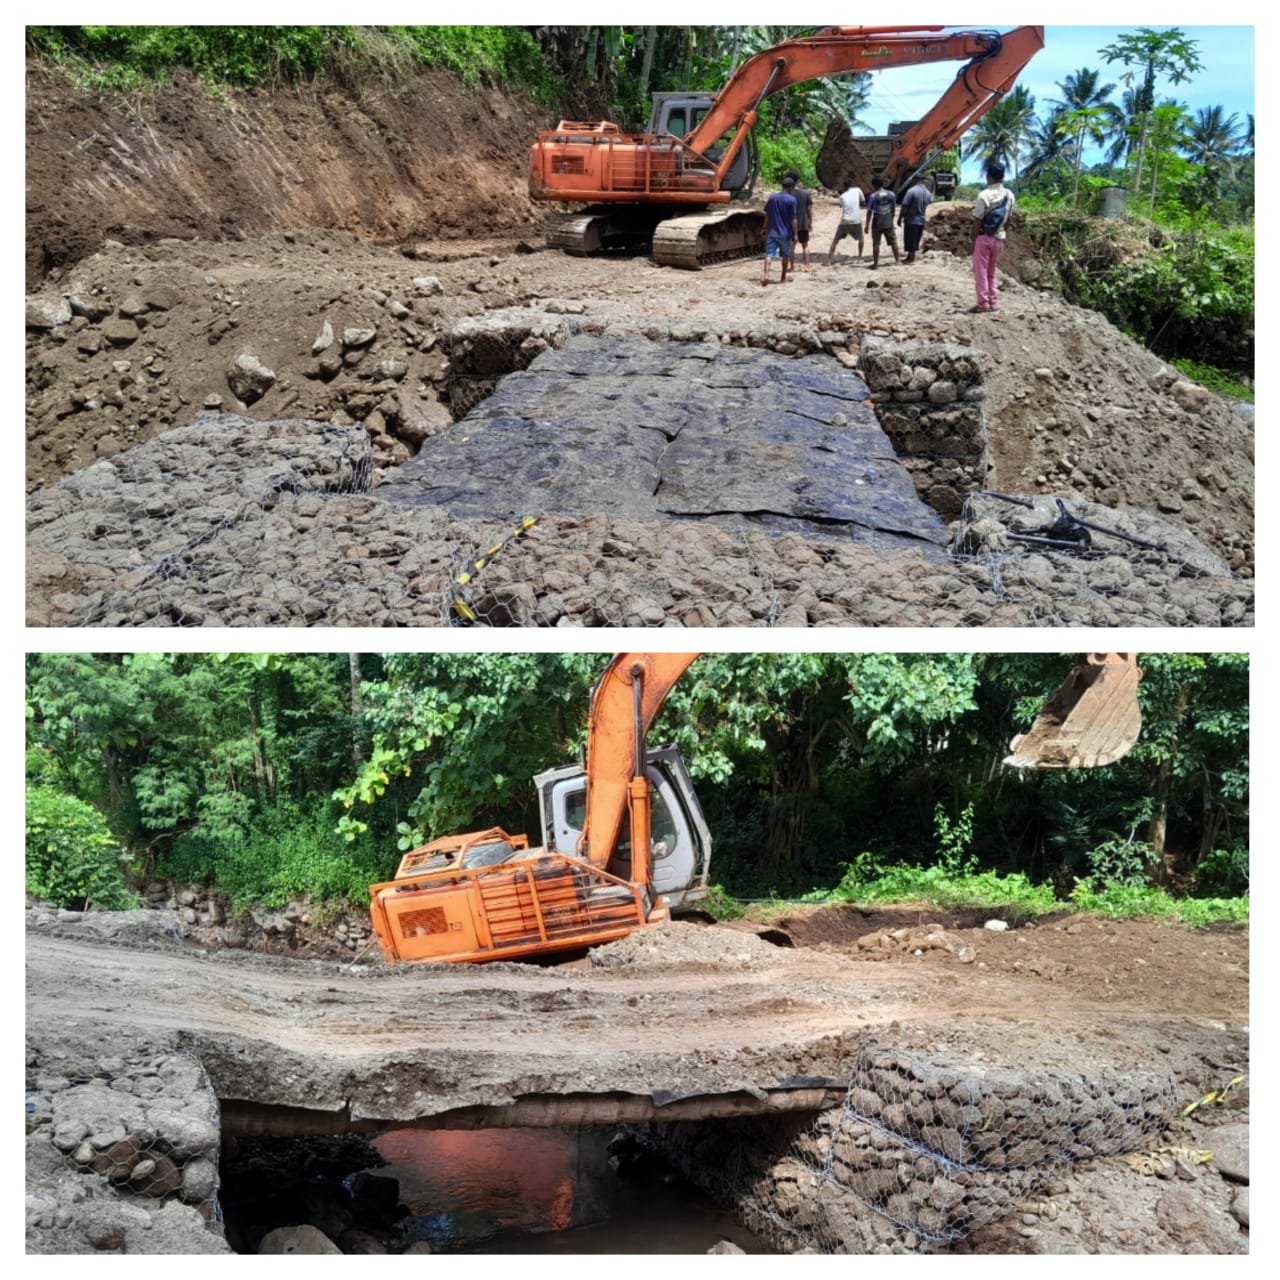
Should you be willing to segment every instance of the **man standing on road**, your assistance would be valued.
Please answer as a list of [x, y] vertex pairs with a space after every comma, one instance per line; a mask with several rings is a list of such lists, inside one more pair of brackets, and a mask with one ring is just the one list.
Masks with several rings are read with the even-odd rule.
[[[802, 249], [803, 269], [807, 272], [813, 271], [810, 261], [809, 247], [811, 224], [811, 192], [800, 185], [798, 171], [793, 169], [786, 175], [795, 183], [793, 193], [797, 203], [796, 239]], [[795, 247], [793, 243], [793, 251], [790, 266], [793, 274], [795, 270]]]
[[844, 191], [840, 194], [841, 216], [828, 255], [828, 266], [833, 263], [836, 244], [847, 235], [857, 239], [858, 247], [857, 261], [862, 261], [864, 242], [862, 220], [862, 208], [863, 194], [851, 176], [846, 182]]
[[886, 237], [893, 252], [895, 264], [900, 262], [894, 219], [896, 197], [892, 191], [885, 189], [883, 178], [878, 175], [872, 178], [873, 191], [867, 202], [866, 224], [872, 235], [873, 258], [870, 269], [877, 269], [881, 239]]
[[794, 240], [796, 236], [797, 204], [794, 194], [795, 180], [788, 176], [783, 179], [782, 190], [771, 195], [766, 203], [764, 214], [765, 219], [766, 251], [763, 266], [762, 285], [768, 285], [770, 261], [776, 254], [781, 260], [781, 282], [788, 282], [788, 269]]
[[977, 313], [995, 311], [998, 304], [997, 281], [997, 264], [1006, 239], [1006, 225], [1014, 204], [1013, 194], [1003, 185], [1004, 167], [994, 161], [986, 167], [987, 186], [976, 199], [973, 217], [973, 269], [978, 303], [970, 310]]
[[921, 243], [926, 223], [926, 209], [931, 200], [931, 192], [923, 177], [917, 173], [912, 184], [904, 195], [899, 214], [899, 226], [904, 227], [904, 248], [906, 252], [905, 263], [912, 264]]

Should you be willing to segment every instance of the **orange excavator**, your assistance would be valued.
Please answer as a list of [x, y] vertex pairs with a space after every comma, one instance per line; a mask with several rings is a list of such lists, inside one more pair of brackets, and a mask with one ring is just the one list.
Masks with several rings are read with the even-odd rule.
[[614, 656], [592, 692], [585, 768], [573, 764], [544, 772], [534, 779], [542, 815], [543, 845], [530, 849], [528, 838], [496, 828], [437, 839], [403, 856], [395, 880], [371, 887], [373, 925], [386, 960], [465, 961], [527, 959], [604, 943], [668, 918], [671, 908], [691, 905], [707, 895], [711, 837], [684, 763], [676, 748], [647, 749], [646, 736], [670, 690], [698, 654], [625, 654]]
[[[707, 896], [712, 838], [683, 760], [675, 747], [648, 748], [646, 736], [670, 690], [698, 655], [690, 653], [621, 654], [611, 660], [592, 692], [585, 764], [552, 768], [534, 778], [542, 819], [542, 845], [531, 849], [528, 838], [496, 828], [436, 839], [404, 855], [394, 880], [370, 886], [372, 925], [386, 961], [484, 962], [505, 959], [536, 959], [619, 939]], [[1135, 690], [1140, 674], [1134, 654], [1084, 655], [1028, 733], [1015, 741], [1009, 763], [1028, 768], [1084, 767], [1111, 763], [1131, 747], [1141, 726]]]
[[609, 121], [561, 121], [554, 130], [539, 132], [532, 148], [529, 187], [533, 200], [593, 206], [562, 219], [548, 232], [548, 244], [575, 255], [648, 245], [659, 264], [697, 269], [706, 264], [759, 251], [761, 218], [758, 209], [729, 209], [730, 201], [750, 196], [755, 170], [751, 132], [763, 100], [786, 87], [819, 77], [941, 61], [966, 60], [948, 90], [923, 118], [892, 137], [882, 168], [887, 185], [897, 190], [961, 137], [1010, 88], [1031, 57], [1043, 47], [1043, 27], [1023, 26], [1007, 32], [971, 31], [944, 33], [940, 26], [911, 27], [827, 27], [810, 36], [784, 41], [744, 61], [715, 97], [686, 93], [656, 93], [647, 133], [630, 135]]

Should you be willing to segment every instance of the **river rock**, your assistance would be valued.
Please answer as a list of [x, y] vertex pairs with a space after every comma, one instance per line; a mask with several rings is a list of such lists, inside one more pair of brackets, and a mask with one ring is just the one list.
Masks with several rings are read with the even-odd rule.
[[312, 355], [319, 355], [334, 343], [334, 332], [330, 322], [326, 317], [320, 333], [312, 343], [311, 349]]
[[1243, 1187], [1236, 1192], [1231, 1205], [1231, 1212], [1238, 1222], [1247, 1229], [1249, 1225], [1249, 1187]]
[[277, 1228], [263, 1237], [258, 1249], [259, 1255], [276, 1254], [341, 1254], [341, 1250], [326, 1236], [314, 1227], [306, 1225]]
[[114, 347], [124, 347], [130, 345], [138, 339], [140, 332], [136, 323], [131, 319], [119, 317], [114, 317], [105, 323], [102, 330], [104, 338]]
[[226, 378], [231, 391], [246, 405], [254, 403], [267, 393], [275, 383], [277, 375], [254, 355], [247, 353], [242, 353], [227, 371]]
[[1245, 1124], [1233, 1124], [1218, 1128], [1209, 1135], [1207, 1143], [1213, 1153], [1214, 1165], [1223, 1177], [1231, 1181], [1245, 1184], [1249, 1184], [1249, 1126]]
[[1184, 412], [1198, 415], [1204, 413], [1212, 404], [1214, 397], [1207, 389], [1194, 382], [1180, 380], [1170, 387], [1169, 392], [1175, 401]]
[[49, 330], [70, 323], [72, 316], [72, 310], [66, 299], [28, 299], [26, 306], [26, 329]]

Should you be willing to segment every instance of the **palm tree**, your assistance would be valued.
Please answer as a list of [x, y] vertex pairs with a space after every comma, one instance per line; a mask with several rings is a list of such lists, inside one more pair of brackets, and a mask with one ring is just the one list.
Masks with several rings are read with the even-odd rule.
[[1085, 139], [1100, 146], [1124, 124], [1122, 112], [1109, 98], [1116, 86], [1112, 83], [1101, 84], [1100, 72], [1089, 68], [1081, 68], [1056, 84], [1063, 93], [1063, 100], [1054, 103], [1060, 110], [1059, 125], [1070, 119], [1073, 129], [1067, 134], [1074, 149], [1075, 187], [1077, 200]]
[[1067, 156], [1061, 124], [1062, 109], [1049, 112], [1043, 119], [1037, 118], [1030, 123], [1027, 139], [1030, 150], [1030, 157], [1023, 174], [1024, 179], [1030, 180], [1038, 178], [1052, 168], [1056, 163], [1064, 161]]
[[1013, 180], [1017, 180], [1020, 160], [1025, 146], [1030, 142], [1034, 116], [1034, 98], [1024, 86], [1019, 85], [992, 106], [970, 131], [964, 145], [964, 154], [970, 158], [979, 154], [985, 163], [992, 161], [1009, 162], [1013, 170]]
[[1145, 100], [1141, 89], [1130, 88], [1123, 89], [1119, 109], [1121, 118], [1114, 133], [1112, 142], [1106, 154], [1107, 162], [1113, 165], [1122, 160], [1127, 164], [1135, 157], [1147, 114], [1151, 108], [1149, 103], [1144, 107]]
[[1246, 133], [1240, 128], [1237, 114], [1224, 118], [1224, 109], [1219, 105], [1198, 109], [1188, 132], [1184, 149], [1189, 159], [1210, 172], [1220, 169], [1239, 153], [1245, 141]]
[[1100, 146], [1106, 139], [1112, 126], [1105, 108], [1107, 104], [1098, 104], [1093, 106], [1064, 111], [1057, 116], [1058, 127], [1063, 137], [1070, 140], [1067, 148], [1073, 157], [1074, 173], [1073, 203], [1078, 205], [1080, 181], [1085, 140]]

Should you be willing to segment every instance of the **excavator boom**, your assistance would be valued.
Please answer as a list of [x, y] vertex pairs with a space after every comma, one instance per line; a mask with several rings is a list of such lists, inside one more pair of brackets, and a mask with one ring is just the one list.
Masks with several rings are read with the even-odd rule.
[[749, 59], [726, 83], [711, 109], [685, 141], [694, 151], [705, 152], [728, 130], [738, 130], [718, 165], [720, 175], [727, 171], [761, 102], [773, 93], [814, 78], [942, 61], [969, 60], [939, 103], [902, 140], [889, 182], [895, 186], [932, 151], [945, 149], [978, 120], [1011, 85], [1031, 57], [1043, 47], [1043, 27], [1020, 27], [1006, 34], [970, 31], [938, 35], [918, 33], [941, 31], [939, 27], [894, 28], [830, 27], [813, 36], [784, 42]]
[[[669, 692], [699, 654], [641, 654], [625, 653], [614, 656], [593, 691], [588, 729], [587, 764], [587, 811], [579, 853], [595, 866], [605, 867], [617, 842], [629, 804], [631, 781], [643, 775], [643, 742]], [[647, 843], [633, 842], [633, 848], [647, 848]]]
[[1136, 654], [1128, 653], [1082, 654], [1066, 680], [1048, 700], [1028, 733], [1013, 740], [1006, 765], [1031, 769], [1079, 768], [1110, 764], [1127, 753], [1135, 743], [1141, 727], [1141, 717], [1136, 692], [1141, 675]]

